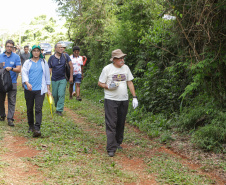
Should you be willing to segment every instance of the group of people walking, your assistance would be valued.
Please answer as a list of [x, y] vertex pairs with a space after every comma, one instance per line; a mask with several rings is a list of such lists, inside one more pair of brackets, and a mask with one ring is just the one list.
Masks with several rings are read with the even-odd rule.
[[[3, 68], [10, 72], [13, 85], [13, 89], [7, 92], [0, 92], [0, 121], [4, 121], [6, 117], [5, 108], [5, 102], [6, 94], [8, 94], [8, 113], [7, 118], [9, 126], [14, 126], [14, 119], [13, 119], [15, 110], [17, 89], [17, 74], [21, 72], [22, 79], [22, 83], [24, 90], [24, 96], [26, 101], [27, 113], [27, 118], [29, 127], [28, 132], [32, 132], [34, 137], [41, 137], [41, 132], [42, 112], [43, 102], [46, 94], [53, 97], [57, 115], [62, 116], [63, 114], [65, 95], [67, 81], [65, 77], [65, 64], [68, 63], [70, 67], [70, 76], [69, 80], [70, 85], [69, 90], [69, 98], [72, 99], [74, 94], [73, 85], [76, 84], [76, 100], [81, 101], [80, 90], [80, 84], [83, 77], [83, 65], [85, 64], [84, 57], [79, 56], [80, 48], [77, 46], [73, 47], [73, 54], [70, 56], [64, 52], [64, 49], [60, 43], [55, 44], [55, 53], [49, 58], [48, 63], [44, 58], [39, 45], [32, 46], [29, 58], [23, 62], [18, 55], [12, 52], [15, 43], [11, 40], [7, 40], [5, 46], [6, 50], [0, 56], [0, 64], [3, 63]], [[99, 79], [98, 85], [104, 89], [105, 97], [104, 105], [105, 109], [105, 116], [107, 140], [107, 151], [109, 156], [113, 157], [117, 149], [122, 149], [121, 143], [122, 145], [124, 131], [125, 121], [129, 103], [127, 85], [133, 97], [133, 107], [136, 108], [138, 103], [133, 82], [133, 76], [128, 66], [124, 64], [124, 58], [126, 55], [119, 49], [112, 51], [112, 57], [110, 60], [112, 63], [104, 67]], [[51, 85], [52, 91], [49, 89]]]

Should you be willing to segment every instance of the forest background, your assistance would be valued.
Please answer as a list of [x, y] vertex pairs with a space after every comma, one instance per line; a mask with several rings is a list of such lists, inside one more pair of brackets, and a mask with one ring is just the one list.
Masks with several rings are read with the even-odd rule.
[[[111, 54], [112, 50], [120, 48], [126, 55], [125, 62], [130, 68], [135, 78], [134, 83], [139, 103], [139, 107], [134, 110], [130, 106], [127, 121], [131, 124], [137, 126], [140, 130], [146, 132], [150, 138], [158, 138], [162, 142], [167, 144], [174, 140], [176, 135], [188, 137], [194, 145], [207, 151], [226, 152], [226, 81], [225, 35], [226, 31], [225, 16], [226, 2], [221, 0], [117, 0], [54, 0], [58, 5], [58, 12], [66, 21], [65, 26], [67, 30], [66, 36], [53, 19], [46, 20], [46, 16], [36, 17], [31, 25], [41, 25], [41, 29], [34, 28], [26, 30], [25, 35], [22, 39], [22, 43], [31, 37], [34, 41], [50, 39], [51, 44], [61, 40], [68, 40], [81, 47], [81, 55], [86, 55], [88, 59], [85, 69], [84, 78], [82, 84], [82, 95], [96, 102], [102, 102], [103, 96], [103, 90], [96, 85], [103, 67], [110, 63]], [[72, 53], [70, 48], [67, 53]]]

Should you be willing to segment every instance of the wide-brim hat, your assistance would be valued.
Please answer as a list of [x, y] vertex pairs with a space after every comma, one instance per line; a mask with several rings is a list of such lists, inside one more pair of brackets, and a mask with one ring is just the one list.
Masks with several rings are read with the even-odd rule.
[[33, 44], [32, 49], [30, 53], [30, 58], [34, 58], [33, 57], [32, 51], [37, 48], [40, 50], [40, 56], [38, 57], [43, 58], [44, 58], [41, 52], [41, 47], [38, 45], [34, 45]]
[[125, 56], [128, 54], [124, 54], [121, 50], [122, 49], [117, 49], [113, 51], [112, 52], [112, 59], [111, 57], [110, 61], [113, 61], [114, 58], [120, 58]]

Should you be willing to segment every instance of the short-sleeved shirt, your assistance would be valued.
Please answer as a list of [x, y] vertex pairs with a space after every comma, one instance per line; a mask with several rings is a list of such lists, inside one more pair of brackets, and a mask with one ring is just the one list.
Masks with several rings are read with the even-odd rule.
[[[32, 64], [30, 68], [28, 78], [29, 76], [29, 82], [32, 86], [32, 91], [34, 91], [41, 90], [42, 84], [42, 78], [41, 78], [43, 74], [43, 68], [42, 70], [41, 60], [43, 59], [39, 59], [37, 63], [36, 63], [32, 61]], [[28, 90], [27, 86], [25, 83], [24, 87]]]
[[118, 88], [115, 90], [104, 89], [105, 97], [105, 99], [108, 99], [118, 101], [124, 101], [128, 100], [128, 96], [127, 81], [129, 81], [133, 80], [133, 76], [128, 66], [124, 64], [121, 68], [119, 68], [115, 67], [112, 63], [103, 68], [102, 72], [99, 78], [99, 81], [102, 83], [110, 84], [112, 82], [116, 82], [114, 83], [118, 84]]
[[[0, 55], [0, 63], [5, 62], [5, 64], [4, 68], [9, 67], [17, 68], [15, 67], [17, 66], [21, 66], [21, 61], [19, 55], [16, 54], [12, 52], [10, 56], [8, 57], [5, 53], [5, 52], [1, 54]], [[10, 71], [10, 74], [12, 79], [12, 83], [17, 83], [17, 73], [13, 71]]]
[[70, 55], [70, 56], [74, 70], [73, 73], [73, 75], [80, 74], [82, 74], [81, 66], [83, 66], [83, 57], [79, 56], [80, 57], [76, 57], [72, 55]]
[[[52, 68], [52, 75], [51, 80], [53, 81], [57, 81], [65, 79], [65, 64], [66, 60], [65, 58], [67, 58], [67, 62], [70, 62], [71, 60], [68, 54], [64, 54], [62, 54], [59, 60], [57, 57], [56, 59], [55, 55], [50, 56], [49, 60], [48, 61], [49, 68]], [[64, 55], [66, 56], [64, 57], [63, 55]]]

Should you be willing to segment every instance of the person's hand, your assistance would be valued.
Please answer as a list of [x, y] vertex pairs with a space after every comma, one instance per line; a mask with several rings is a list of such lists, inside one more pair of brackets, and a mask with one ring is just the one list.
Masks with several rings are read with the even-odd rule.
[[47, 92], [49, 96], [52, 96], [52, 94], [49, 88], [48, 91], [49, 92]]
[[72, 85], [73, 81], [73, 77], [70, 77], [69, 81]]
[[137, 98], [133, 98], [132, 104], [134, 109], [138, 106], [138, 102]]
[[27, 82], [26, 84], [29, 91], [32, 91], [32, 85], [31, 84]]
[[108, 89], [110, 90], [114, 90], [118, 88], [118, 84], [114, 83], [116, 82], [110, 82], [112, 83], [108, 84]]
[[12, 70], [12, 67], [6, 67], [5, 69], [8, 71]]

